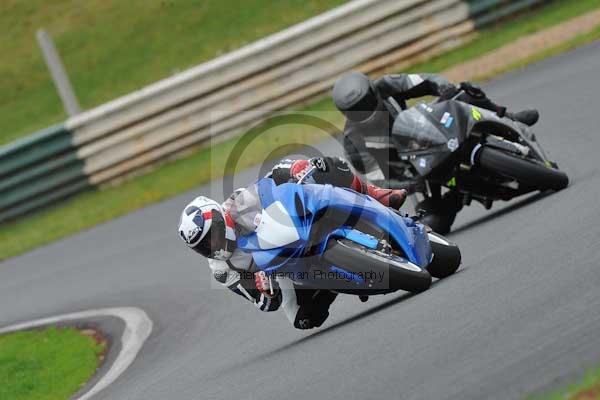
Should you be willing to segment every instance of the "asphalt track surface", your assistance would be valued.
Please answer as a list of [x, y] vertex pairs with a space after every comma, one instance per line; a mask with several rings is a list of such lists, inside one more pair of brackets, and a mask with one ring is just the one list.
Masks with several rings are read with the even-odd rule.
[[[154, 330], [131, 367], [97, 399], [360, 399], [364, 398], [443, 399], [521, 398], [530, 392], [555, 387], [581, 374], [585, 368], [600, 362], [600, 156], [600, 111], [597, 100], [600, 89], [600, 42], [494, 80], [484, 87], [494, 99], [518, 108], [536, 105], [543, 115], [536, 129], [541, 142], [571, 178], [571, 187], [558, 193], [496, 204], [490, 212], [475, 204], [461, 213], [450, 237], [461, 246], [464, 260], [461, 271], [415, 297], [400, 293], [377, 297], [364, 304], [353, 296], [340, 296], [331, 308], [331, 317], [320, 330], [304, 331], [292, 329], [282, 312], [263, 313], [228, 291], [212, 289], [206, 262], [184, 247], [175, 233], [180, 209], [204, 187], [0, 264], [0, 327], [24, 320], [94, 308], [132, 306], [143, 308], [154, 322]], [[247, 182], [258, 176], [254, 169], [237, 178]]]

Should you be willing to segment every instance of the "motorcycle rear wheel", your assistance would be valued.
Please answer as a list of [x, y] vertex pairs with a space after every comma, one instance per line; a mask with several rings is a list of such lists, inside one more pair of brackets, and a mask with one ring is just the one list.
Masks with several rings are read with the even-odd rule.
[[525, 185], [537, 188], [541, 190], [561, 190], [567, 187], [569, 182], [568, 176], [562, 171], [533, 162], [507, 153], [503, 151], [487, 147], [482, 147], [477, 156], [477, 161], [479, 165], [489, 170], [508, 177], [512, 178]]
[[346, 239], [335, 239], [330, 241], [326, 250], [323, 255], [324, 260], [328, 263], [356, 273], [360, 272], [371, 271], [375, 273], [385, 273], [387, 277], [390, 291], [401, 290], [417, 293], [424, 291], [430, 287], [432, 280], [430, 273], [426, 269], [415, 266], [414, 270], [406, 268], [402, 258], [392, 254], [386, 254], [380, 251], [369, 249], [359, 244]]

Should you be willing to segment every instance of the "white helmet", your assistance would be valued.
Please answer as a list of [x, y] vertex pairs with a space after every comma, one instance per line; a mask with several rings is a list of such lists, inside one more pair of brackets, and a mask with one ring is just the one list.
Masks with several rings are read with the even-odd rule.
[[179, 225], [179, 234], [189, 247], [206, 257], [219, 260], [226, 260], [230, 258], [236, 246], [236, 240], [233, 221], [229, 215], [225, 213], [221, 205], [215, 201], [205, 197], [201, 196], [196, 198], [185, 207], [181, 214]]

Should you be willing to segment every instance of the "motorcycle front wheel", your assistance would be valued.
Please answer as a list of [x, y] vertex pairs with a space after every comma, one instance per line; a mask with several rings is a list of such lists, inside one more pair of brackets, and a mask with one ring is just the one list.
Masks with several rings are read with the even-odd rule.
[[432, 232], [428, 234], [433, 255], [433, 259], [427, 268], [428, 272], [434, 277], [440, 279], [445, 278], [453, 274], [459, 267], [461, 263], [461, 252], [457, 245], [447, 240], [443, 237]]
[[376, 276], [383, 276], [385, 280], [384, 283], [390, 291], [403, 290], [415, 293], [422, 292], [430, 287], [432, 280], [430, 273], [425, 269], [415, 265], [403, 258], [392, 254], [388, 254], [381, 251], [367, 248], [350, 240], [349, 239], [332, 239], [323, 255], [323, 259], [330, 264], [355, 273], [363, 273], [367, 272], [376, 274]]

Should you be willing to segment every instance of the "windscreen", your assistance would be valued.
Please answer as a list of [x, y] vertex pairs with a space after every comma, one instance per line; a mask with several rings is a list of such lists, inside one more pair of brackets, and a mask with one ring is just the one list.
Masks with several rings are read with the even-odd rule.
[[396, 143], [399, 147], [399, 151], [412, 151], [425, 150], [431, 147], [446, 144], [447, 139], [439, 129], [416, 107], [414, 107], [399, 114], [394, 123], [392, 130], [392, 134]]
[[256, 228], [255, 220], [256, 216], [262, 209], [260, 198], [258, 194], [258, 188], [257, 184], [253, 184], [245, 189], [240, 191], [235, 198], [231, 206], [230, 212], [238, 228], [243, 228], [244, 231], [251, 232]]

